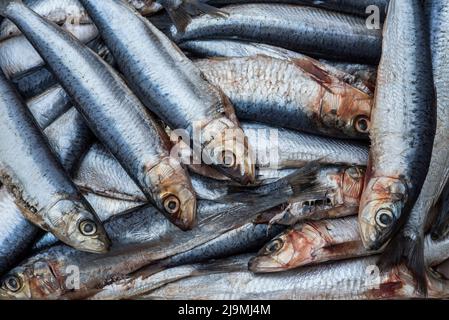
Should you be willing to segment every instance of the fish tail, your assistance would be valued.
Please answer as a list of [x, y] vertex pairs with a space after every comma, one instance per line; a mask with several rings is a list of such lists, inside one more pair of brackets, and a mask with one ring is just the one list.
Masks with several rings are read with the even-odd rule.
[[4, 16], [9, 5], [15, 3], [22, 3], [22, 0], [0, 0], [0, 15]]
[[198, 14], [203, 14], [203, 13], [221, 17], [225, 17], [229, 14], [221, 10], [202, 2], [199, 0], [184, 0], [180, 6], [176, 7], [164, 6], [168, 14], [179, 32], [183, 32], [191, 21], [191, 16]]
[[386, 271], [393, 267], [400, 265], [401, 263], [405, 263], [406, 267], [411, 271], [416, 281], [416, 290], [422, 295], [427, 296], [427, 285], [426, 270], [424, 260], [424, 249], [423, 238], [419, 236], [417, 237], [408, 235], [401, 231], [395, 238], [394, 237], [381, 256], [378, 263], [379, 268], [383, 271]]
[[322, 166], [318, 161], [314, 161], [299, 169], [287, 176], [282, 178], [277, 181], [267, 185], [251, 187], [241, 186], [228, 186], [228, 195], [221, 200], [227, 202], [232, 201], [244, 203], [268, 201], [276, 206], [280, 204], [279, 201], [282, 202], [286, 201], [290, 198], [295, 198], [300, 195], [314, 189], [317, 184], [317, 177]]

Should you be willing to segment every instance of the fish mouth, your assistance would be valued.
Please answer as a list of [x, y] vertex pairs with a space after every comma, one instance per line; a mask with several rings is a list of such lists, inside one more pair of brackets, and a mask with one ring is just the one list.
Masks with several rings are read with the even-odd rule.
[[281, 266], [281, 265], [271, 258], [269, 257], [258, 256], [251, 258], [248, 263], [248, 270], [254, 273], [267, 273], [283, 271], [286, 269]]
[[173, 213], [169, 212], [171, 203], [174, 203], [174, 196], [172, 195], [164, 199], [164, 205], [165, 213], [171, 222], [175, 225], [180, 229], [184, 231], [190, 230], [195, 226], [196, 222], [196, 199], [193, 197], [183, 202], [178, 212]]
[[383, 245], [383, 241], [377, 236], [376, 227], [372, 224], [369, 222], [365, 221], [362, 217], [359, 221], [360, 236], [363, 244], [366, 249], [369, 250], [379, 250]]

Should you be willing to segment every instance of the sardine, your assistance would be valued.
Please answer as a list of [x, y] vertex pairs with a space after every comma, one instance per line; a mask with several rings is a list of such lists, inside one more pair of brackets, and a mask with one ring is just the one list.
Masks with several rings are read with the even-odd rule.
[[[237, 192], [234, 199], [228, 203], [216, 203], [204, 201], [199, 201], [198, 212], [199, 222], [194, 230], [184, 232], [168, 222], [155, 208], [149, 207], [123, 216], [115, 217], [104, 224], [112, 242], [111, 252], [100, 256], [81, 252], [62, 245], [53, 247], [37, 254], [30, 258], [6, 275], [0, 287], [0, 298], [22, 298], [31, 299], [48, 298], [52, 299], [64, 297], [79, 298], [95, 293], [96, 288], [105, 286], [109, 282], [119, 279], [153, 262], [184, 252], [188, 251], [214, 239], [225, 233], [240, 227], [252, 221], [259, 213], [279, 205], [308, 188], [315, 174], [311, 167], [307, 170], [300, 170], [293, 176], [269, 188], [262, 189], [257, 201], [244, 204], [234, 201], [243, 196]], [[66, 278], [70, 276], [73, 265], [80, 269], [80, 290], [74, 292], [67, 284]], [[7, 284], [12, 278], [21, 285], [13, 291]], [[256, 199], [257, 191], [252, 196]]]
[[[381, 30], [368, 29], [364, 18], [334, 12], [312, 7], [277, 4], [242, 4], [223, 7], [222, 10], [229, 15], [225, 18], [206, 14], [194, 18], [186, 27], [184, 32], [178, 32], [174, 26], [168, 27], [167, 33], [178, 43], [190, 40], [207, 39], [235, 39], [265, 43], [308, 54], [318, 57], [363, 63], [378, 64], [381, 52]], [[157, 24], [157, 20], [149, 19]]]
[[203, 72], [208, 80], [221, 88], [235, 106], [237, 115], [240, 119], [256, 121], [303, 131], [311, 133], [343, 138], [367, 138], [370, 126], [370, 121], [372, 102], [372, 97], [362, 92], [333, 76], [309, 59], [295, 59], [291, 61], [280, 60], [264, 56], [236, 58], [213, 60], [204, 60], [197, 64]]
[[26, 106], [20, 99], [2, 74], [0, 78], [0, 121], [1, 125], [0, 154], [0, 179], [10, 193], [26, 218], [43, 229], [53, 233], [64, 242], [81, 250], [92, 252], [105, 252], [110, 244], [105, 232], [94, 212], [67, 175], [52, 153], [43, 135], [39, 130]]
[[[149, 282], [157, 277], [158, 281], [153, 283], [153, 287], [159, 287], [159, 283], [166, 284], [139, 298], [144, 299], [152, 299], [215, 300], [221, 299], [230, 300], [244, 299], [259, 300], [306, 300], [375, 299], [393, 299], [418, 298], [419, 295], [415, 289], [413, 278], [409, 271], [403, 267], [397, 267], [380, 273], [376, 266], [376, 256], [342, 261], [301, 268], [279, 273], [255, 274], [245, 270], [243, 266], [252, 256], [241, 256], [208, 264], [184, 266], [160, 272], [165, 276], [158, 273], [144, 280]], [[429, 298], [446, 298], [449, 294], [449, 282], [428, 276], [427, 280], [429, 285]], [[191, 271], [185, 272], [189, 266]], [[175, 280], [170, 284], [170, 279]]]
[[[449, 115], [448, 96], [449, 92], [446, 80], [449, 73], [447, 52], [449, 48], [448, 37], [444, 28], [449, 17], [449, 4], [445, 1], [428, 1], [430, 13], [428, 20], [430, 21], [432, 61], [426, 52], [422, 54], [424, 60], [416, 61], [426, 67], [421, 71], [431, 74], [431, 66], [427, 59], [433, 62], [434, 88], [431, 82], [427, 82], [424, 86], [420, 84], [416, 87], [416, 92], [427, 95], [421, 105], [431, 109], [437, 115], [436, 126], [436, 133], [433, 146], [432, 156], [429, 169], [424, 184], [421, 179], [416, 181], [416, 186], [422, 187], [418, 198], [403, 228], [393, 240], [383, 257], [383, 265], [392, 265], [399, 264], [403, 260], [415, 275], [420, 284], [420, 288], [425, 294], [426, 288], [423, 242], [427, 220], [431, 210], [436, 204], [449, 177], [449, 151], [446, 144], [449, 139]], [[417, 162], [420, 166], [413, 170], [413, 175], [416, 175], [416, 170], [426, 169], [430, 145], [425, 151], [417, 152]], [[420, 33], [428, 26], [421, 21], [417, 27]], [[420, 117], [415, 120], [425, 125], [429, 120]], [[436, 91], [436, 109], [434, 105], [432, 91], [433, 87]], [[423, 138], [427, 139], [426, 145], [433, 141], [430, 133]], [[421, 43], [425, 49], [426, 39], [421, 34]], [[427, 76], [426, 80], [419, 77], [420, 81], [431, 81], [431, 77]], [[420, 20], [424, 20], [423, 14], [419, 11]], [[421, 7], [416, 4], [416, 10], [422, 11]], [[397, 2], [398, 10], [403, 10]], [[404, 29], [405, 32], [409, 33], [408, 29]], [[403, 88], [409, 90], [410, 86]]]
[[[222, 92], [207, 82], [202, 74], [184, 54], [161, 32], [144, 18], [137, 15], [123, 2], [114, 0], [100, 1], [81, 0], [82, 3], [99, 29], [104, 40], [116, 59], [120, 69], [132, 88], [148, 108], [155, 113], [172, 129], [184, 129], [189, 136], [186, 140], [192, 140], [193, 148], [202, 161], [215, 166], [228, 176], [244, 184], [254, 181], [254, 163], [251, 150], [235, 115], [234, 110]], [[119, 21], [127, 21], [125, 25]]]
[[[373, 13], [374, 10], [379, 13], [379, 17], [382, 21], [385, 17], [386, 11], [389, 0], [317, 0], [248, 0], [208, 0], [207, 2], [212, 5], [223, 5], [247, 3], [273, 3], [290, 4], [314, 6], [336, 11], [366, 17]], [[376, 10], [372, 7], [376, 7]]]
[[[449, 19], [449, 4], [444, 1], [431, 0], [427, 2], [428, 19], [430, 22], [430, 34], [434, 81], [436, 93], [437, 115], [437, 131], [434, 144], [432, 161], [430, 167], [426, 185], [422, 191], [420, 197], [427, 202], [420, 210], [428, 210], [429, 206], [434, 205], [441, 194], [442, 200], [442, 206], [440, 215], [432, 227], [432, 233], [434, 238], [441, 238], [446, 236], [449, 230], [448, 226], [449, 218], [448, 202], [449, 198], [449, 152], [446, 145], [449, 135], [449, 89], [444, 81], [449, 73], [449, 58], [446, 53], [449, 48], [449, 36], [444, 32]], [[415, 208], [418, 209], [419, 200]]]
[[260, 43], [256, 43], [234, 40], [218, 40], [211, 39], [207, 40], [193, 40], [180, 43], [180, 48], [192, 54], [196, 57], [206, 58], [221, 57], [235, 58], [236, 57], [244, 57], [258, 55], [264, 55], [283, 60], [290, 60], [294, 59], [307, 60], [325, 70], [332, 75], [344, 81], [369, 95], [373, 95], [375, 82], [376, 68], [368, 65], [357, 64], [324, 60], [318, 61], [303, 54], [282, 48]]
[[170, 156], [169, 143], [168, 138], [155, 120], [126, 85], [122, 78], [96, 54], [61, 28], [43, 19], [19, 1], [4, 1], [0, 7], [0, 13], [15, 23], [40, 54], [65, 90], [73, 100], [76, 108], [82, 115], [95, 135], [118, 160], [150, 200], [174, 223], [182, 229], [191, 229], [195, 221], [196, 199], [187, 173], [178, 160]]
[[[406, 219], [414, 205], [425, 179], [429, 167], [436, 121], [435, 112], [431, 61], [423, 9], [419, 0], [391, 0], [384, 28], [383, 51], [379, 71], [370, 134], [372, 142], [365, 189], [361, 199], [359, 217], [361, 235], [366, 248], [376, 250], [386, 244]], [[403, 243], [403, 248], [408, 247], [407, 243]], [[394, 250], [401, 255], [401, 250]]]

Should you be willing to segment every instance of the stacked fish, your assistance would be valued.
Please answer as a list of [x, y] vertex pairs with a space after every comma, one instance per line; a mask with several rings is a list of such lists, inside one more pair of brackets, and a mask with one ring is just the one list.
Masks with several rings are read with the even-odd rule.
[[449, 298], [449, 151], [447, 144], [449, 137], [449, 34], [446, 30], [449, 19], [449, 3], [445, 0], [356, 0], [322, 1], [306, 0], [252, 1], [226, 0], [0, 0], [0, 54], [0, 270], [0, 297], [6, 299], [374, 299], [426, 297]]

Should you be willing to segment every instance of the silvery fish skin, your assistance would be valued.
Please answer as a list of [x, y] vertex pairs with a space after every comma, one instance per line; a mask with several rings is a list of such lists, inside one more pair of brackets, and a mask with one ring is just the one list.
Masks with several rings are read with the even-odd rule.
[[0, 275], [2, 275], [17, 264], [23, 256], [24, 252], [30, 247], [39, 234], [39, 229], [37, 228], [27, 220], [22, 215], [12, 196], [8, 192], [5, 187], [0, 187], [0, 210], [1, 214], [0, 227]]
[[317, 220], [329, 218], [336, 218], [354, 215], [358, 213], [360, 199], [363, 189], [365, 174], [365, 168], [354, 166], [335, 166], [324, 167], [318, 175], [316, 186], [314, 189], [295, 198], [290, 200], [289, 205], [281, 212], [276, 215], [271, 219], [270, 224], [278, 224], [290, 226], [305, 220]]
[[69, 174], [72, 174], [73, 169], [78, 162], [81, 156], [85, 154], [94, 139], [94, 137], [79, 112], [73, 108], [62, 115], [44, 130], [44, 132], [54, 152], [58, 157], [59, 161]]
[[119, 161], [148, 198], [174, 223], [182, 229], [191, 229], [195, 221], [196, 199], [187, 173], [178, 160], [170, 156], [168, 138], [155, 120], [126, 85], [122, 78], [96, 54], [58, 26], [52, 24], [40, 17], [20, 2], [12, 1], [0, 8], [4, 14], [17, 25], [47, 63], [61, 85], [73, 100], [77, 109], [82, 115], [95, 135]]
[[184, 32], [178, 32], [174, 26], [169, 28], [169, 35], [179, 43], [190, 40], [207, 39], [235, 39], [265, 43], [316, 56], [355, 62], [376, 64], [380, 58], [381, 48], [381, 30], [368, 29], [364, 18], [343, 14], [312, 7], [277, 4], [243, 4], [223, 7], [222, 11], [228, 13], [228, 17], [224, 18], [211, 15], [204, 15], [193, 18], [186, 28]]
[[[449, 17], [449, 4], [444, 1], [428, 1], [430, 13], [428, 19], [430, 23], [431, 48], [433, 65], [434, 85], [436, 92], [436, 109], [433, 100], [431, 106], [436, 111], [436, 131], [430, 165], [425, 182], [417, 181], [418, 186], [422, 187], [419, 195], [404, 226], [386, 251], [384, 257], [386, 264], [399, 264], [404, 259], [406, 264], [416, 276], [417, 280], [422, 284], [421, 288], [425, 293], [425, 273], [423, 241], [428, 219], [442, 192], [449, 178], [449, 151], [446, 146], [449, 138], [449, 105], [448, 107], [449, 90], [446, 79], [449, 74], [447, 50], [449, 49], [449, 38], [446, 32], [445, 26]], [[431, 93], [431, 83], [427, 83], [430, 88], [425, 89], [420, 85], [418, 90], [428, 92], [429, 100], [433, 97]], [[417, 121], [427, 121], [421, 118]], [[427, 163], [423, 162], [422, 167]], [[424, 157], [424, 161], [428, 159]]]
[[[378, 249], [386, 243], [411, 211], [426, 177], [430, 161], [435, 130], [435, 112], [431, 61], [423, 9], [419, 0], [391, 0], [384, 28], [383, 51], [378, 73], [377, 85], [370, 134], [371, 138], [370, 161], [367, 172], [366, 187], [361, 199], [359, 215], [359, 221], [362, 239], [367, 249]], [[416, 19], [410, 19], [411, 15]]]
[[[24, 4], [41, 16], [59, 25], [71, 25], [90, 24], [92, 23], [88, 15], [83, 7], [78, 0], [23, 0]], [[155, 4], [148, 0], [129, 0], [127, 1], [143, 14], [147, 14], [155, 12], [160, 8], [160, 5]], [[12, 37], [20, 35], [21, 31], [9, 20], [5, 19], [0, 26], [0, 41]]]
[[22, 97], [25, 99], [30, 99], [42, 93], [46, 90], [57, 84], [56, 80], [48, 69], [43, 67], [28, 72], [25, 74], [10, 79], [11, 83], [13, 83]]
[[[7, 39], [0, 42], [0, 67], [8, 78], [12, 78], [25, 73], [32, 69], [44, 66], [45, 63], [39, 54], [24, 36], [19, 36]], [[74, 25], [70, 24], [62, 27], [66, 30], [85, 43], [90, 42], [98, 36], [98, 31], [94, 25]]]
[[332, 137], [366, 139], [369, 133], [371, 110], [373, 101], [372, 97], [362, 92], [333, 76], [309, 59], [298, 59], [287, 61], [264, 56], [210, 60], [205, 60], [196, 63], [210, 82], [220, 87], [233, 103], [238, 117], [245, 120], [261, 122], [316, 134], [324, 135]]
[[1, 138], [0, 143], [0, 179], [7, 189], [14, 197], [16, 203], [26, 218], [41, 228], [52, 232], [62, 241], [79, 249], [91, 252], [106, 252], [109, 245], [109, 241], [105, 232], [93, 211], [52, 153], [43, 135], [39, 130], [26, 106], [20, 99], [7, 81], [5, 75], [0, 75], [0, 102], [1, 106], [0, 111]]
[[[382, 299], [419, 298], [420, 296], [416, 290], [413, 278], [409, 271], [403, 267], [396, 267], [384, 272], [378, 272], [376, 266], [377, 256], [339, 261], [334, 263], [305, 267], [278, 273], [256, 274], [246, 271], [244, 266], [252, 256], [233, 257], [228, 261], [220, 261], [210, 264], [183, 266], [169, 270], [170, 274], [163, 270], [163, 278], [157, 274], [145, 280], [149, 282], [154, 278], [159, 278], [157, 282], [153, 283], [153, 287], [159, 287], [158, 282], [166, 285], [139, 297], [142, 299], [227, 300], [248, 299], [253, 300], [336, 300], [349, 299], [353, 300]], [[429, 298], [446, 298], [449, 294], [449, 282], [429, 276], [427, 280], [430, 288], [429, 293]], [[192, 271], [188, 273], [184, 272], [188, 266]], [[181, 271], [181, 280], [177, 280], [180, 274], [175, 271]], [[169, 276], [174, 280], [171, 284]], [[236, 261], [240, 257], [240, 263]]]
[[154, 112], [172, 129], [186, 129], [193, 143], [195, 151], [226, 175], [244, 184], [254, 181], [254, 164], [251, 150], [240, 127], [232, 106], [220, 90], [206, 82], [203, 75], [183, 53], [161, 32], [144, 18], [137, 15], [124, 2], [113, 0], [101, 1], [80, 0], [98, 27], [105, 42], [115, 57], [120, 69], [132, 88], [148, 108]]
[[[318, 161], [322, 163], [339, 164], [366, 166], [368, 162], [368, 148], [364, 145], [360, 143], [351, 141], [326, 138], [287, 129], [275, 127], [258, 123], [244, 122], [242, 127], [249, 142], [253, 147], [256, 158], [256, 166], [259, 168], [272, 168], [276, 169], [299, 168], [312, 161]], [[260, 106], [257, 102], [255, 105]]]
[[[448, 233], [448, 212], [447, 208], [449, 196], [448, 197], [449, 185], [448, 181], [449, 177], [449, 154], [445, 146], [449, 133], [449, 108], [447, 107], [449, 102], [449, 89], [444, 81], [449, 73], [448, 63], [449, 58], [446, 53], [449, 48], [449, 36], [445, 31], [449, 16], [449, 6], [447, 2], [433, 0], [427, 2], [428, 18], [430, 21], [430, 32], [433, 67], [434, 82], [436, 92], [437, 114], [437, 131], [434, 144], [432, 162], [430, 167], [426, 185], [421, 192], [420, 198], [426, 199], [424, 210], [430, 205], [434, 205], [441, 193], [443, 200], [442, 212], [435, 223], [432, 229], [433, 236], [436, 238], [442, 238]], [[421, 202], [418, 199], [416, 210]]]
[[308, 60], [315, 64], [319, 65], [321, 69], [325, 69], [330, 74], [344, 81], [369, 95], [373, 95], [375, 83], [376, 68], [367, 65], [330, 61], [326, 60], [321, 62], [297, 52], [265, 44], [234, 40], [221, 40], [208, 39], [206, 40], [193, 40], [180, 43], [180, 48], [192, 54], [196, 57], [208, 58], [219, 57], [244, 57], [258, 55], [264, 55], [283, 60], [290, 60], [295, 59]]
[[52, 87], [40, 94], [32, 98], [27, 100], [27, 105], [36, 121], [41, 128], [44, 129], [47, 127], [71, 107], [71, 103], [70, 99], [64, 90], [58, 85]]
[[297, 225], [274, 238], [261, 249], [256, 257], [252, 258], [249, 263], [249, 270], [256, 273], [273, 272], [277, 272], [296, 268], [302, 266], [330, 261], [339, 260], [373, 254], [375, 253], [365, 249], [359, 235], [357, 217], [353, 216], [346, 218], [327, 220], [305, 222]]
[[212, 5], [224, 5], [244, 3], [275, 3], [288, 4], [307, 5], [320, 7], [341, 12], [353, 14], [365, 17], [372, 13], [370, 6], [376, 6], [379, 10], [380, 17], [383, 21], [388, 4], [388, 0], [317, 0], [248, 0], [208, 0], [208, 3]]

